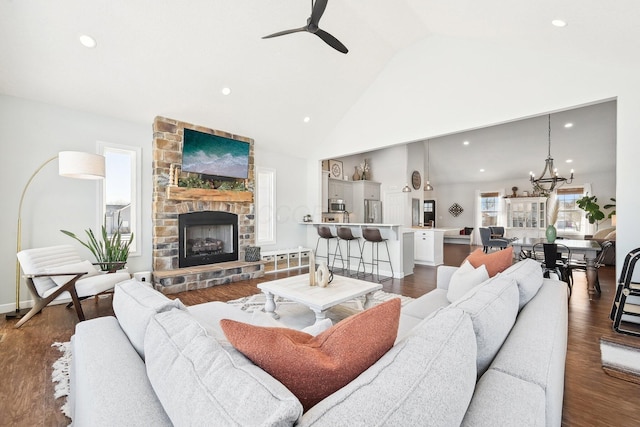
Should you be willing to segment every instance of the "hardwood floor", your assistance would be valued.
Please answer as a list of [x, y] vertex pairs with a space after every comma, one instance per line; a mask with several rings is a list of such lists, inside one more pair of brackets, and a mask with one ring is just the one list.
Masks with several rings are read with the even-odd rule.
[[[615, 290], [615, 267], [602, 267], [599, 272], [602, 296], [589, 302], [584, 274], [577, 273], [574, 291], [569, 304], [569, 336], [565, 380], [563, 426], [640, 426], [640, 385], [614, 378], [604, 373], [601, 367], [599, 341], [600, 336], [620, 336], [612, 331], [608, 316]], [[60, 355], [59, 351], [51, 346], [52, 342], [69, 340], [77, 321], [74, 310], [59, 305], [46, 308], [17, 331], [13, 326], [16, 321], [0, 318], [0, 371], [1, 375], [0, 400], [0, 426], [65, 426], [70, 421], [58, 410], [62, 400], [53, 400], [54, 389], [51, 380], [51, 365]], [[288, 273], [268, 274], [265, 278], [173, 295], [188, 305], [214, 300], [225, 301], [260, 292], [256, 286], [260, 282], [289, 275]], [[417, 298], [435, 287], [436, 268], [417, 266], [413, 275], [384, 282], [383, 290]], [[83, 308], [88, 319], [113, 314], [110, 296], [96, 302], [92, 300], [83, 301]], [[463, 245], [445, 245], [445, 264], [458, 266], [469, 252], [476, 248]], [[640, 338], [622, 337], [630, 341], [640, 341]], [[299, 274], [299, 270], [289, 274]]]

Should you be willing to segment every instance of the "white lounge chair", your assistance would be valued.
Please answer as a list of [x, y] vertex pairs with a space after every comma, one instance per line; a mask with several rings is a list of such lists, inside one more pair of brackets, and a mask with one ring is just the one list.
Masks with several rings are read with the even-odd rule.
[[27, 285], [34, 299], [33, 308], [15, 325], [17, 329], [54, 300], [71, 299], [80, 321], [84, 320], [84, 314], [79, 300], [113, 290], [115, 284], [130, 279], [130, 274], [125, 272], [103, 273], [98, 271], [91, 262], [82, 260], [73, 246], [69, 245], [54, 246], [22, 250], [17, 255], [22, 270], [25, 276]]

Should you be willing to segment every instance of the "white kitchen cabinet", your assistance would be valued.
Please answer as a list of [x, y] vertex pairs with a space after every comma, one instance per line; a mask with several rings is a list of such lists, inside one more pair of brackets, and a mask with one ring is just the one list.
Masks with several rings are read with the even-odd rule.
[[414, 254], [416, 264], [435, 266], [443, 264], [443, 254], [444, 230], [434, 229], [420, 229], [415, 231]]
[[347, 212], [351, 212], [353, 208], [353, 196], [352, 181], [347, 181], [329, 178], [328, 183], [328, 199], [340, 199], [344, 200], [346, 207]]
[[323, 171], [322, 176], [322, 212], [328, 212], [328, 202], [329, 194], [328, 190], [329, 172], [327, 171]]
[[365, 199], [376, 200], [380, 200], [380, 190], [381, 184], [378, 182], [363, 180], [359, 181], [353, 181], [352, 185], [353, 189], [354, 200], [361, 200]]
[[345, 195], [345, 188], [344, 181], [340, 180], [334, 179], [329, 178], [328, 183], [328, 199], [344, 199]]

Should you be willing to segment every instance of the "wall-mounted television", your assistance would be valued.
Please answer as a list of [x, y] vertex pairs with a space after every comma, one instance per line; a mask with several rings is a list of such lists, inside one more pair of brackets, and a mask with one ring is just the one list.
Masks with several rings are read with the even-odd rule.
[[225, 177], [247, 179], [248, 175], [250, 143], [184, 128], [182, 171], [198, 173], [218, 177]]

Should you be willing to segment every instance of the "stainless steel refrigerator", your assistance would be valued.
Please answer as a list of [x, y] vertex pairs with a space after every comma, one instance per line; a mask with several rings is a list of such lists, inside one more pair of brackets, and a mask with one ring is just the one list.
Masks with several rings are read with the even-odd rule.
[[383, 223], [382, 216], [382, 210], [381, 201], [377, 200], [364, 199], [364, 223], [372, 223], [381, 224]]

